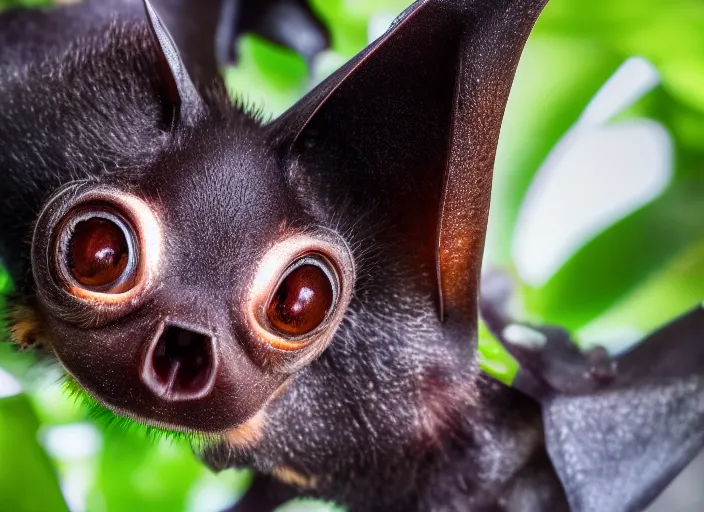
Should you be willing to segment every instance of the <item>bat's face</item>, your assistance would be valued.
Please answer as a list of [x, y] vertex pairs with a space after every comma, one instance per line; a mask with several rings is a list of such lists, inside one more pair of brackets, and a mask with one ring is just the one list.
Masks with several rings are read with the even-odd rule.
[[345, 241], [333, 231], [317, 225], [294, 196], [275, 157], [268, 150], [260, 128], [253, 122], [243, 122], [241, 126], [228, 126], [175, 148], [127, 183], [124, 177], [97, 185], [83, 184], [66, 187], [49, 201], [36, 226], [33, 248], [34, 272], [43, 312], [52, 334], [48, 342], [69, 373], [98, 400], [114, 410], [151, 424], [182, 430], [218, 432], [237, 425], [254, 415], [295, 372], [326, 348], [344, 314], [354, 285], [354, 262]]

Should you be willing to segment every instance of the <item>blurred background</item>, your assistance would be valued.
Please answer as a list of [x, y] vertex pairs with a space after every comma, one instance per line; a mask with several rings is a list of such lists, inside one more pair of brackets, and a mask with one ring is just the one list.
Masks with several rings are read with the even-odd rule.
[[[704, 300], [704, 2], [697, 0], [551, 0], [526, 47], [507, 111], [497, 161], [486, 264], [510, 269], [522, 283], [521, 294], [527, 318], [570, 328], [583, 346], [601, 344], [616, 352], [627, 347], [645, 334]], [[187, 443], [150, 438], [141, 429], [110, 426], [90, 418], [85, 409], [62, 390], [59, 369], [45, 364], [37, 365], [30, 354], [17, 354], [10, 345], [0, 343], [0, 510], [17, 512], [104, 511], [217, 511], [233, 503], [249, 485], [249, 475], [242, 470], [213, 475], [196, 461]], [[260, 107], [273, 116], [283, 111], [314, 85], [384, 31], [409, 2], [405, 0], [311, 0], [311, 4], [332, 33], [332, 48], [314, 59], [310, 73], [302, 57], [248, 34], [239, 43], [239, 67], [224, 70], [232, 94]], [[687, 512], [704, 510], [704, 459], [698, 460], [673, 485], [649, 511]], [[484, 370], [509, 383], [517, 367], [484, 332], [480, 341]], [[299, 501], [281, 510], [334, 510], [325, 504]], [[0, 0], [0, 9], [20, 5], [46, 5], [47, 0]], [[12, 286], [0, 267], [0, 295]]]

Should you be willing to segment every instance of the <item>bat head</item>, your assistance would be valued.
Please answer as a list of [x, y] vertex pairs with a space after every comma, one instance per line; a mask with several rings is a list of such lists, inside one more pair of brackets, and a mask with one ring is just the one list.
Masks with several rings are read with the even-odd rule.
[[264, 126], [232, 106], [218, 105], [201, 96], [192, 84], [169, 34], [147, 2], [147, 11], [168, 87], [164, 110], [174, 114], [169, 133], [153, 161], [140, 168], [121, 170], [94, 181], [67, 184], [46, 203], [36, 224], [32, 248], [32, 268], [41, 313], [49, 331], [48, 343], [70, 375], [101, 403], [121, 415], [169, 429], [218, 434], [222, 443], [208, 454], [212, 466], [244, 463], [286, 474], [298, 484], [312, 484], [319, 475], [341, 473], [348, 464], [381, 463], [379, 453], [393, 453], [401, 464], [406, 453], [433, 442], [475, 403], [477, 295], [493, 163], [501, 119], [518, 58], [539, 9], [529, 0], [486, 2], [424, 0], [413, 5], [385, 35], [325, 81], [280, 118]]
[[176, 49], [154, 10], [146, 5], [155, 41], [159, 43], [167, 86], [166, 109], [175, 111], [170, 140], [151, 164], [93, 182], [68, 184], [53, 196], [45, 206], [36, 225], [32, 251], [33, 273], [50, 335], [50, 346], [69, 373], [100, 402], [117, 412], [160, 427], [201, 432], [221, 432], [252, 417], [293, 374], [328, 346], [351, 298], [356, 274], [352, 255], [344, 238], [306, 212], [259, 123], [232, 107], [216, 112], [208, 106], [190, 81]]
[[186, 152], [178, 146], [134, 177], [67, 186], [50, 200], [37, 223], [33, 247], [34, 276], [51, 334], [51, 347], [71, 375], [95, 397], [113, 410], [162, 427], [217, 433], [250, 418], [289, 377], [327, 347], [350, 299], [355, 274], [353, 259], [344, 239], [335, 232], [319, 225], [300, 207], [262, 139], [256, 124], [248, 126], [227, 126], [228, 133], [214, 127], [205, 139], [202, 131], [188, 143]]

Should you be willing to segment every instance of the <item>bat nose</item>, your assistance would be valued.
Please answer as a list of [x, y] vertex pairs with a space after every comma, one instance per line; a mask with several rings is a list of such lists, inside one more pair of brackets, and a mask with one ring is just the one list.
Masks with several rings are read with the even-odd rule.
[[186, 327], [165, 322], [151, 343], [142, 366], [141, 377], [146, 386], [159, 397], [168, 401], [178, 401], [195, 400], [207, 396], [213, 389], [217, 367], [217, 361], [214, 336]]

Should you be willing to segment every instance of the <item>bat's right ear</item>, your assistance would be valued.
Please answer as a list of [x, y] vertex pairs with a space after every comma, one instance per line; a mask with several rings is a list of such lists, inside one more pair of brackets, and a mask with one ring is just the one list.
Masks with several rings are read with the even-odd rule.
[[344, 208], [346, 218], [358, 218], [376, 232], [375, 240], [393, 260], [415, 275], [422, 286], [436, 296], [438, 316], [456, 339], [465, 339], [469, 348], [476, 332], [476, 297], [487, 220], [494, 158], [503, 114], [519, 56], [546, 0], [417, 0], [393, 24], [385, 34], [268, 126], [272, 139], [287, 160], [301, 196], [311, 197], [315, 207]]
[[174, 41], [168, 30], [160, 18], [149, 0], [144, 0], [144, 4], [151, 31], [160, 48], [162, 71], [167, 84], [167, 95], [175, 110], [173, 118], [184, 125], [193, 125], [203, 115], [205, 108], [203, 101], [187, 72], [186, 68]]

